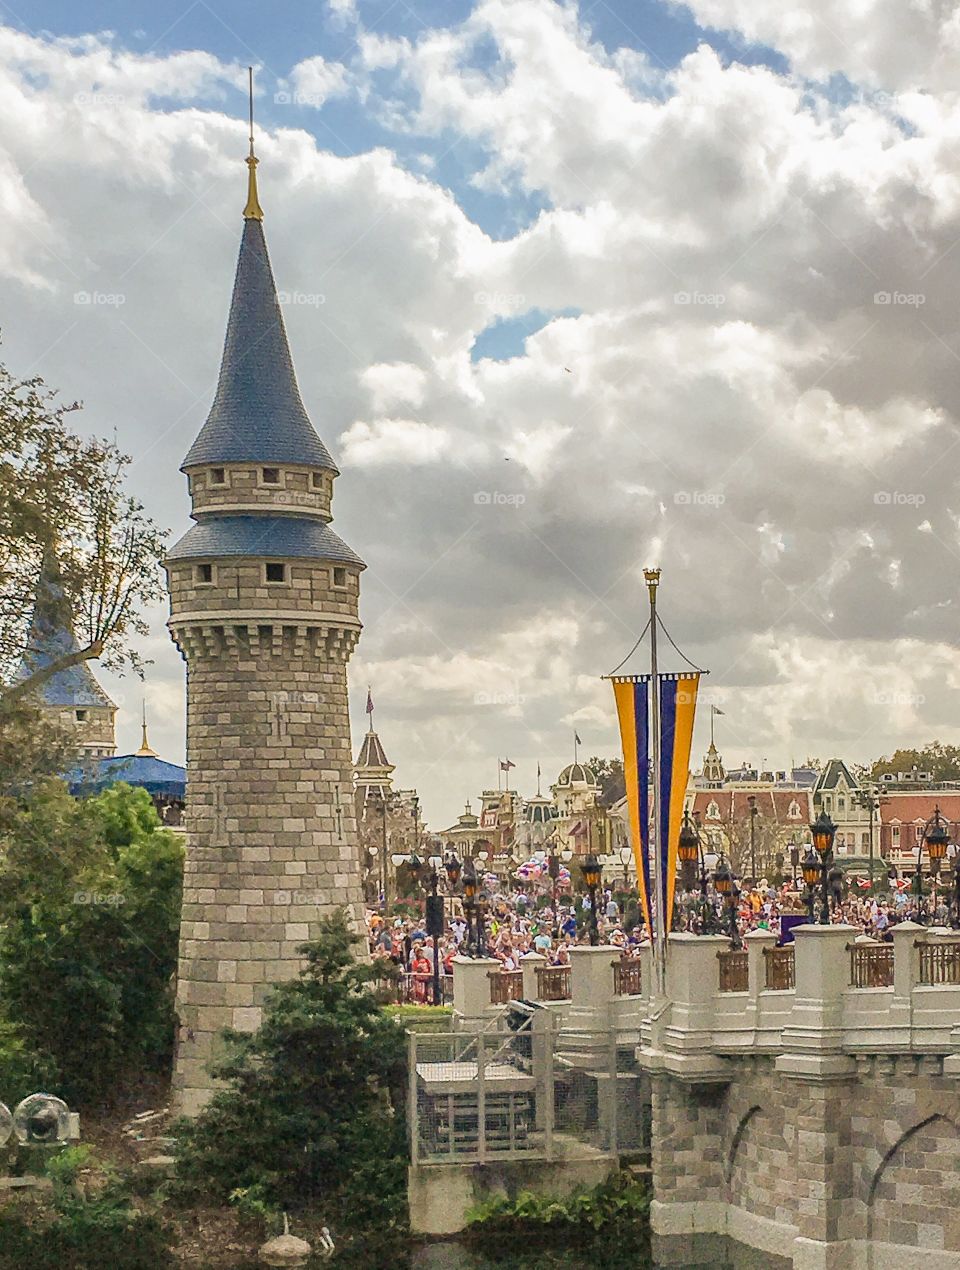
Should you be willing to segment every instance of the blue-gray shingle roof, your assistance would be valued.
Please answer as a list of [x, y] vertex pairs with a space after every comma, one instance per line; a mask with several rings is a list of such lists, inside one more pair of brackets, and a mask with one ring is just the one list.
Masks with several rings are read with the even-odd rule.
[[205, 423], [184, 460], [181, 471], [200, 464], [242, 462], [303, 464], [339, 471], [312, 425], [301, 400], [260, 220], [245, 220], [218, 384], [213, 404]]
[[259, 557], [284, 557], [326, 560], [366, 568], [362, 559], [346, 545], [328, 525], [320, 520], [287, 516], [246, 515], [204, 516], [168, 553], [168, 561], [188, 559], [244, 556]]
[[[61, 658], [80, 650], [73, 631], [70, 614], [55, 553], [49, 550], [44, 554], [31, 623], [23, 656], [15, 678], [19, 683]], [[44, 705], [69, 708], [112, 707], [113, 703], [97, 682], [85, 661], [55, 672], [38, 687], [37, 697]]]
[[160, 759], [156, 756], [134, 755], [103, 757], [71, 771], [65, 777], [73, 794], [89, 794], [98, 792], [117, 782], [123, 782], [146, 789], [150, 794], [184, 798], [187, 774], [183, 767]]

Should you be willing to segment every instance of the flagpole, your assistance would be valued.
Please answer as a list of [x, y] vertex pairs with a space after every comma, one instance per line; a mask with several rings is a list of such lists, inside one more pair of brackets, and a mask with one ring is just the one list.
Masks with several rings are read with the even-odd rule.
[[711, 733], [710, 742], [712, 748], [714, 745], [714, 732], [715, 708], [712, 704], [711, 707], [710, 719]]
[[653, 787], [651, 801], [654, 895], [650, 908], [653, 925], [652, 935], [656, 996], [663, 999], [666, 995], [666, 916], [664, 912], [661, 846], [660, 787], [660, 688], [658, 674], [658, 665], [656, 597], [661, 571], [657, 569], [646, 569], [643, 576], [647, 585], [650, 605], [652, 716], [651, 740], [652, 744]]

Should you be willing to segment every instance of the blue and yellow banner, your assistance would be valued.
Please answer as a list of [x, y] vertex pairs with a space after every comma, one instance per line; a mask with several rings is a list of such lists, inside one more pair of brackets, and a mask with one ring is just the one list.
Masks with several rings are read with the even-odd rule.
[[[671, 928], [681, 825], [685, 797], [700, 674], [658, 675], [660, 736], [658, 808], [662, 891], [658, 910], [666, 915], [666, 930]], [[651, 676], [612, 677], [622, 742], [627, 800], [641, 908], [648, 928], [652, 933], [651, 902], [653, 891], [650, 843], [650, 792]]]
[[641, 908], [648, 931], [652, 929], [650, 920], [649, 897], [651, 893], [650, 858], [647, 842], [649, 821], [649, 788], [650, 754], [648, 719], [649, 713], [649, 677], [615, 679], [613, 684], [621, 734], [626, 792], [631, 835]]

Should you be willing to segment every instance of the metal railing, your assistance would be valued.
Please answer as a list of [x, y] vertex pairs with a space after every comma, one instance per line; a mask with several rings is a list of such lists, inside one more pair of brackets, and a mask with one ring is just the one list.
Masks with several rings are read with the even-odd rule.
[[614, 992], [616, 996], [640, 995], [642, 990], [641, 981], [641, 963], [638, 959], [628, 958], [622, 958], [612, 963]]
[[538, 995], [539, 1001], [562, 1001], [570, 999], [571, 993], [571, 969], [569, 965], [536, 967]]
[[920, 951], [920, 982], [925, 985], [948, 984], [960, 984], [960, 940], [930, 942], [917, 941], [915, 945]]
[[492, 1005], [505, 1005], [512, 1001], [521, 1000], [523, 996], [523, 974], [521, 970], [515, 971], [497, 971], [489, 972], [488, 976], [490, 983], [490, 1001]]
[[596, 1159], [598, 1155], [610, 1157], [648, 1145], [631, 1046], [621, 1045], [615, 1028], [593, 1051], [589, 1070], [558, 1060], [559, 1022], [553, 1011], [539, 1010], [519, 1022], [499, 1013], [494, 1026], [466, 1033], [408, 1032], [408, 1123], [412, 1165], [493, 1163], [502, 1160]]
[[855, 988], [886, 988], [893, 985], [894, 975], [894, 949], [892, 945], [876, 944], [848, 944], [847, 948], [850, 953], [850, 985]]
[[765, 967], [765, 987], [769, 990], [789, 990], [795, 988], [795, 955], [793, 946], [763, 948]]
[[[384, 1004], [434, 1004], [433, 975], [416, 975], [406, 972], [395, 978], [379, 982], [375, 988], [377, 999]], [[441, 1004], [453, 1004], [453, 975], [442, 974], [441, 979]]]
[[722, 950], [717, 953], [719, 965], [719, 992], [746, 992], [748, 988], [748, 955], [746, 951], [736, 950]]

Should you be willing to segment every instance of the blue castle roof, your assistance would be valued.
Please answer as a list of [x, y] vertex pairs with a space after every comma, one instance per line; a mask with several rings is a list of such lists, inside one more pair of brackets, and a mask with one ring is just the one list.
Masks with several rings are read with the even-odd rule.
[[181, 471], [197, 465], [237, 462], [292, 463], [339, 471], [311, 423], [301, 399], [260, 219], [245, 219], [217, 391], [208, 418], [183, 462]]
[[168, 561], [214, 557], [247, 556], [259, 557], [270, 556], [328, 560], [365, 569], [364, 561], [345, 544], [327, 524], [315, 519], [273, 515], [204, 515], [167, 554]]
[[71, 771], [65, 778], [72, 794], [94, 794], [118, 782], [122, 782], [144, 788], [149, 794], [184, 799], [186, 783], [186, 768], [160, 759], [154, 755], [134, 754], [101, 758]]
[[[81, 651], [74, 634], [70, 613], [56, 556], [51, 549], [44, 554], [33, 613], [25, 650], [15, 678], [19, 683], [63, 657]], [[83, 661], [58, 671], [38, 686], [37, 697], [45, 706], [66, 708], [113, 707], [113, 703], [97, 682], [87, 663]]]

